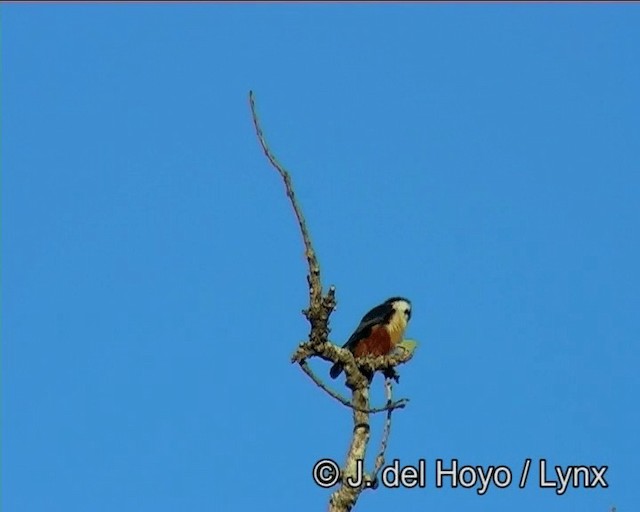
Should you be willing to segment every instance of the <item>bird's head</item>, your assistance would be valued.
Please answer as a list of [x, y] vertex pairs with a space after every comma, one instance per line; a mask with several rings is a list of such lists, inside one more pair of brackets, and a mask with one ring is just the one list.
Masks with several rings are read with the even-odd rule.
[[407, 324], [411, 317], [411, 303], [408, 299], [401, 297], [393, 297], [386, 300], [384, 304], [390, 304], [396, 313], [402, 315], [402, 316]]

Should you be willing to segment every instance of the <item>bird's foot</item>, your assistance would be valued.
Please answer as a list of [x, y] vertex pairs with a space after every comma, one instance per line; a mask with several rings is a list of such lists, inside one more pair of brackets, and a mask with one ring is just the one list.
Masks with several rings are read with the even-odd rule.
[[391, 367], [384, 370], [383, 373], [386, 379], [391, 379], [395, 381], [397, 383], [399, 383], [400, 376], [395, 369]]

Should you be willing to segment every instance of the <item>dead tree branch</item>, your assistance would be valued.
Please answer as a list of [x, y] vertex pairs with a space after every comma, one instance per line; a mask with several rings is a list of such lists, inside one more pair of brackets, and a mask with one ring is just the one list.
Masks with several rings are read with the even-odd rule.
[[[340, 348], [329, 341], [329, 318], [336, 306], [335, 287], [331, 286], [325, 295], [323, 291], [320, 267], [301, 208], [296, 198], [290, 174], [277, 159], [268, 146], [257, 114], [254, 93], [249, 91], [249, 104], [257, 138], [267, 159], [280, 175], [284, 183], [286, 192], [295, 214], [305, 248], [305, 256], [308, 265], [309, 307], [303, 311], [310, 324], [309, 340], [300, 344], [291, 358], [322, 390], [344, 405], [352, 409], [354, 428], [342, 474], [340, 486], [330, 497], [329, 508], [331, 512], [346, 512], [352, 509], [364, 488], [375, 486], [378, 472], [383, 464], [390, 432], [391, 414], [393, 410], [405, 407], [409, 399], [401, 399], [393, 403], [391, 396], [391, 384], [387, 381], [387, 403], [385, 407], [371, 408], [369, 398], [371, 375], [378, 371], [387, 374], [399, 365], [408, 362], [414, 354], [410, 351], [401, 351], [387, 356], [355, 358], [350, 351]], [[358, 486], [349, 485], [349, 481], [357, 481], [359, 461], [363, 466], [370, 434], [369, 414], [387, 411], [387, 416], [381, 444], [372, 476], [366, 474], [362, 484]], [[350, 401], [325, 385], [310, 369], [306, 359], [316, 357], [332, 363], [342, 363], [346, 377], [346, 384], [353, 394]]]
[[311, 325], [310, 340], [314, 345], [326, 341], [329, 333], [328, 326], [328, 319], [335, 307], [335, 288], [331, 286], [327, 294], [323, 296], [319, 262], [315, 253], [303, 213], [295, 195], [290, 174], [278, 161], [269, 148], [263, 133], [256, 110], [254, 94], [250, 90], [249, 99], [251, 112], [256, 134], [265, 155], [274, 168], [278, 171], [283, 180], [287, 195], [293, 208], [305, 246], [305, 256], [307, 260], [309, 272], [307, 278], [309, 288], [310, 306], [304, 313]]

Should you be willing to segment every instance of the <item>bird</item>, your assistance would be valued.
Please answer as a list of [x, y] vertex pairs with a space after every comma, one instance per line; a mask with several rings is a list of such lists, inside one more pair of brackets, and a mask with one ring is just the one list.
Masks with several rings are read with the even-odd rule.
[[[404, 333], [411, 316], [411, 303], [408, 299], [401, 297], [391, 297], [365, 314], [356, 329], [342, 348], [348, 349], [356, 358], [369, 355], [373, 356], [388, 355], [403, 339]], [[343, 370], [343, 363], [337, 362], [330, 368], [330, 376], [334, 379], [338, 377]]]

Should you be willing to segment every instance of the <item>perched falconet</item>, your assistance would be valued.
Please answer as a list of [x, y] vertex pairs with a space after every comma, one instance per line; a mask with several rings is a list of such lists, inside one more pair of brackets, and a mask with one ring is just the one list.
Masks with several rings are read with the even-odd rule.
[[[403, 339], [405, 330], [411, 317], [411, 302], [407, 299], [400, 297], [393, 297], [375, 307], [365, 314], [355, 331], [343, 346], [343, 348], [350, 350], [356, 358], [369, 355], [374, 356], [388, 355]], [[343, 364], [338, 362], [333, 365], [330, 370], [331, 379], [338, 377], [343, 370]]]

